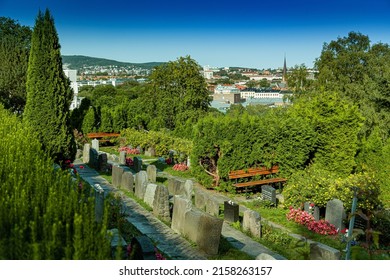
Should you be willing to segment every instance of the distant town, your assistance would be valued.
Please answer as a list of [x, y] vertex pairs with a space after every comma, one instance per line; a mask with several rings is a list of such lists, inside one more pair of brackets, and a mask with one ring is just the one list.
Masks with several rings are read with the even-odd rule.
[[[259, 104], [272, 107], [288, 105], [289, 101], [288, 96], [291, 92], [288, 87], [286, 77], [291, 69], [287, 67], [286, 59], [283, 60], [283, 66], [276, 69], [259, 69], [240, 67], [213, 67], [208, 65], [204, 66], [201, 72], [205, 79], [212, 98], [211, 106], [223, 112], [227, 110], [232, 104], [240, 104], [244, 106]], [[83, 86], [89, 86], [108, 85], [117, 86], [130, 81], [144, 83], [148, 81], [148, 77], [153, 70], [153, 67], [163, 63], [136, 64], [119, 62], [111, 60], [99, 59], [90, 58], [87, 64], [72, 63], [68, 63], [65, 55], [64, 64], [64, 70], [70, 81], [75, 94], [74, 99], [71, 105], [71, 109], [77, 108], [80, 105], [82, 97], [78, 97], [79, 89]], [[313, 69], [307, 69], [307, 80], [314, 80], [316, 71]], [[93, 63], [106, 65], [90, 65]]]

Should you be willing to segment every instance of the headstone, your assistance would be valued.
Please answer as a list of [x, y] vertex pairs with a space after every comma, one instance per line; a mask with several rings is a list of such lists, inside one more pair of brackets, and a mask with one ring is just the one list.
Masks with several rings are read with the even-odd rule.
[[366, 230], [367, 228], [367, 221], [360, 216], [360, 215], [357, 214], [355, 215], [354, 228], [359, 229]]
[[141, 171], [142, 169], [142, 158], [140, 157], [134, 157], [133, 160], [134, 164], [133, 167], [135, 172], [137, 173]]
[[313, 216], [316, 221], [318, 221], [320, 218], [320, 212], [319, 207], [315, 206], [314, 203], [310, 202], [305, 202], [304, 205], [304, 211], [308, 213]]
[[147, 175], [146, 171], [139, 171], [135, 176], [135, 196], [143, 200], [145, 194], [147, 181]]
[[191, 202], [191, 201], [175, 194], [174, 199], [174, 204], [172, 218], [171, 228], [176, 232], [180, 234], [182, 234], [184, 229], [186, 218], [185, 220], [185, 216], [186, 212], [190, 211], [192, 207]]
[[81, 158], [83, 154], [83, 150], [79, 149], [77, 149], [75, 158], [78, 159], [80, 159]]
[[95, 169], [98, 169], [98, 152], [94, 149], [90, 149], [90, 151], [89, 166], [90, 166]]
[[334, 225], [337, 229], [341, 230], [344, 229], [343, 218], [345, 217], [344, 206], [343, 208], [343, 203], [341, 200], [337, 199], [333, 199], [327, 203], [325, 215], [325, 220]]
[[170, 215], [169, 200], [169, 196], [168, 189], [163, 185], [157, 185], [156, 191], [155, 192], [155, 196], [153, 202], [153, 214], [157, 217], [164, 221], [169, 222], [171, 221]]
[[101, 172], [106, 172], [107, 170], [107, 163], [108, 159], [107, 158], [107, 154], [105, 153], [99, 153], [98, 156], [98, 170]]
[[261, 253], [257, 256], [256, 256], [255, 260], [275, 260], [277, 259], [272, 256], [266, 253]]
[[261, 218], [259, 213], [255, 211], [251, 210], [245, 210], [243, 214], [243, 230], [250, 233], [253, 237], [261, 237]]
[[181, 194], [181, 189], [185, 182], [185, 181], [182, 180], [174, 177], [172, 177], [168, 179], [168, 190], [170, 195], [177, 195]]
[[90, 159], [90, 144], [86, 143], [85, 145], [84, 143], [83, 154], [83, 163], [88, 164]]
[[127, 171], [122, 174], [121, 183], [121, 187], [122, 187], [126, 190], [132, 192], [130, 193], [134, 193], [134, 177], [132, 173], [128, 171]]
[[98, 153], [99, 151], [99, 140], [95, 139], [94, 139], [90, 142], [92, 142], [92, 149], [95, 149]]
[[122, 182], [122, 175], [124, 172], [124, 171], [121, 167], [117, 165], [113, 165], [112, 168], [112, 185], [115, 187], [120, 187], [120, 186]]
[[339, 260], [341, 256], [341, 252], [338, 250], [321, 243], [311, 242], [310, 245], [310, 250], [309, 259], [312, 260]]
[[93, 188], [95, 192], [95, 219], [99, 224], [102, 220], [102, 219], [104, 212], [104, 191], [102, 187], [98, 184], [94, 184], [93, 187]]
[[201, 211], [198, 209], [192, 209], [185, 213], [185, 221], [184, 228], [182, 234], [192, 241], [196, 243], [199, 249], [209, 255], [214, 255], [218, 254], [218, 250], [222, 228], [223, 220], [219, 219]]
[[205, 208], [206, 213], [210, 214], [210, 215], [218, 217], [220, 213], [220, 206], [218, 201], [216, 200], [211, 196], [210, 195], [206, 201], [206, 210]]
[[192, 200], [193, 188], [193, 181], [191, 180], [186, 180], [182, 186], [179, 194], [184, 196], [186, 198], [190, 200]]
[[235, 203], [232, 201], [225, 201], [224, 204], [224, 220], [232, 223], [237, 222], [239, 219], [239, 205]]
[[124, 165], [126, 164], [126, 151], [120, 151], [119, 158], [119, 164]]
[[157, 185], [152, 183], [147, 183], [143, 200], [149, 207], [153, 208], [153, 206]]
[[206, 204], [208, 197], [207, 193], [206, 193], [200, 189], [199, 188], [195, 188], [194, 190], [195, 202], [195, 207], [201, 210], [205, 211], [206, 207]]
[[148, 165], [146, 170], [148, 179], [149, 182], [154, 183], [156, 182], [157, 173], [157, 169], [155, 165], [150, 165], [152, 164]]
[[263, 200], [269, 201], [273, 204], [276, 205], [276, 191], [272, 186], [268, 185], [264, 185], [260, 188], [262, 189], [262, 194]]
[[187, 157], [187, 164], [186, 164], [189, 169], [191, 165], [190, 158], [191, 157]]
[[155, 157], [156, 156], [156, 152], [154, 148], [152, 147], [148, 148], [145, 152], [145, 156], [151, 157]]

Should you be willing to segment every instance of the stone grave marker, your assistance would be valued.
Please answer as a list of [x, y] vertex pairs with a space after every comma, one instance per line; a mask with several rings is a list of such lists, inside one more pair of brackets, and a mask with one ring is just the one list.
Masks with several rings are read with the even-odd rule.
[[191, 180], [186, 180], [182, 186], [179, 194], [184, 196], [186, 198], [190, 200], [192, 200], [193, 186], [193, 181]]
[[235, 203], [232, 201], [224, 201], [224, 220], [233, 223], [239, 220], [239, 205]]
[[126, 151], [120, 151], [119, 160], [119, 164], [124, 165], [126, 164]]
[[88, 164], [90, 159], [90, 145], [91, 144], [88, 143], [84, 144], [83, 153], [83, 163]]
[[276, 205], [276, 189], [269, 185], [264, 185], [261, 187], [262, 191], [262, 196], [263, 200], [269, 201], [273, 204]]
[[133, 167], [135, 172], [137, 173], [141, 171], [142, 169], [142, 158], [140, 157], [134, 157], [133, 160], [134, 164]]
[[171, 221], [170, 215], [169, 200], [169, 196], [168, 189], [163, 185], [157, 185], [153, 202], [153, 214], [164, 221], [169, 222]]
[[243, 214], [243, 230], [246, 231], [250, 232], [252, 236], [257, 237], [261, 237], [261, 218], [259, 213], [255, 211], [251, 210], [245, 210]]
[[98, 156], [98, 170], [101, 172], [106, 172], [107, 168], [107, 162], [108, 164], [107, 154], [105, 153], [99, 153]]
[[92, 168], [97, 169], [98, 169], [98, 152], [94, 149], [90, 149], [90, 153], [89, 164]]
[[152, 164], [148, 165], [146, 170], [148, 179], [149, 182], [154, 183], [156, 182], [157, 174], [157, 169], [155, 165], [150, 165]]
[[153, 147], [149, 147], [145, 152], [145, 156], [154, 157], [156, 156], [156, 153], [154, 148]]
[[172, 177], [168, 179], [168, 188], [169, 194], [174, 196], [175, 195], [179, 195], [182, 193], [181, 191], [183, 184], [184, 186], [185, 181], [182, 180], [174, 177]]
[[132, 193], [134, 193], [134, 178], [133, 174], [129, 171], [127, 171], [122, 174], [121, 182], [121, 186], [125, 189], [131, 192]]
[[95, 192], [95, 219], [99, 224], [102, 220], [102, 219], [104, 211], [104, 191], [102, 187], [98, 184], [94, 184], [93, 187], [93, 188]]
[[99, 140], [95, 139], [94, 139], [90, 142], [92, 142], [92, 149], [95, 149], [98, 153], [99, 151]]
[[122, 175], [124, 172], [124, 171], [121, 167], [117, 165], [113, 165], [112, 168], [112, 185], [115, 187], [120, 187], [120, 186], [122, 182]]
[[343, 220], [344, 216], [345, 218], [345, 213], [342, 200], [337, 199], [333, 199], [333, 200], [328, 201], [326, 208], [325, 216], [325, 220], [334, 225], [337, 229], [341, 230], [344, 229]]
[[185, 213], [192, 209], [192, 204], [189, 200], [182, 197], [178, 195], [174, 195], [174, 204], [172, 218], [171, 228], [176, 232], [182, 235], [186, 220], [185, 216], [187, 214]]
[[218, 217], [220, 213], [220, 205], [218, 201], [211, 196], [209, 196], [206, 201], [206, 207], [205, 209], [206, 213], [210, 214], [210, 215]]
[[135, 177], [135, 194], [138, 198], [143, 199], [145, 194], [147, 181], [147, 175], [146, 171], [142, 171], [142, 170], [136, 174]]
[[157, 185], [153, 183], [147, 183], [143, 200], [144, 200], [145, 203], [152, 208], [153, 208], [154, 201]]
[[310, 202], [305, 202], [304, 205], [304, 211], [312, 215], [317, 222], [320, 218], [319, 216], [320, 212], [319, 207], [315, 206], [314, 203]]

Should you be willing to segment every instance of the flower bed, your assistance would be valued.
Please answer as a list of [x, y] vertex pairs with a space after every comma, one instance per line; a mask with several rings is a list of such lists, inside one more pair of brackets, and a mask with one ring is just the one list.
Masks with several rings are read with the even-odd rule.
[[302, 210], [296, 209], [290, 207], [290, 211], [286, 215], [288, 220], [291, 220], [302, 225], [307, 227], [310, 230], [319, 234], [324, 235], [334, 235], [338, 234], [338, 232], [335, 226], [324, 220], [322, 220], [316, 221], [312, 215]]
[[118, 148], [119, 152], [124, 151], [127, 153], [125, 154], [130, 154], [134, 155], [136, 154], [140, 154], [140, 153], [139, 149], [135, 148], [131, 148], [126, 146], [122, 146], [124, 147], [120, 147], [119, 150]]
[[188, 166], [187, 165], [183, 163], [178, 163], [180, 164], [176, 164], [173, 166], [173, 170], [178, 171], [184, 171], [188, 170]]

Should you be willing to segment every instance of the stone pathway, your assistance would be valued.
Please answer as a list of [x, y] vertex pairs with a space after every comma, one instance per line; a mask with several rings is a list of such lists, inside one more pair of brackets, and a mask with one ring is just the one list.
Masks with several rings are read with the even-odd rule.
[[[76, 160], [74, 164], [80, 176], [91, 185], [98, 184], [105, 190], [105, 193], [111, 192], [118, 193], [122, 198], [125, 208], [126, 214], [128, 215], [127, 220], [136, 227], [139, 231], [152, 240], [152, 241], [158, 249], [171, 259], [180, 260], [206, 260], [207, 256], [198, 250], [184, 238], [177, 234], [173, 230], [158, 219], [150, 212], [146, 210], [134, 200], [124, 195], [122, 191], [112, 186], [107, 180], [100, 176], [98, 172], [84, 164], [80, 160]], [[278, 255], [241, 232], [233, 228], [224, 222], [222, 230], [222, 235], [236, 248], [255, 258], [259, 255], [263, 253], [267, 254], [276, 259], [286, 259], [282, 256]]]

